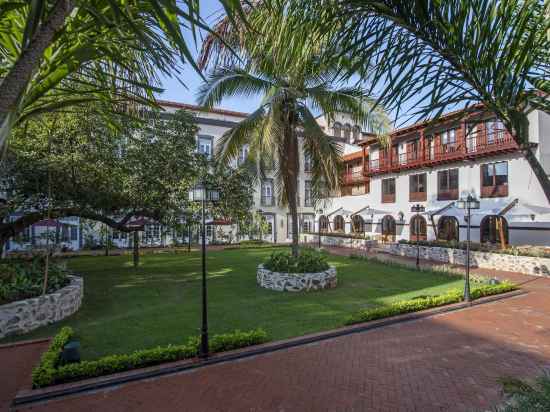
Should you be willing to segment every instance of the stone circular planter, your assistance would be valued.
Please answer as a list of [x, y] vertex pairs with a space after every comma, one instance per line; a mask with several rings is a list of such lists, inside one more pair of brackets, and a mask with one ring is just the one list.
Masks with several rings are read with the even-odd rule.
[[76, 276], [69, 276], [70, 282], [68, 285], [52, 293], [37, 297], [9, 303], [0, 306], [0, 339], [4, 337], [28, 332], [41, 326], [56, 322], [75, 313], [79, 308], [82, 302], [83, 292], [83, 279]]
[[258, 285], [264, 288], [279, 291], [289, 291], [293, 292], [319, 290], [333, 288], [337, 287], [337, 272], [335, 267], [330, 267], [327, 271], [312, 273], [291, 273], [273, 272], [266, 269], [260, 264], [257, 270], [257, 281]]

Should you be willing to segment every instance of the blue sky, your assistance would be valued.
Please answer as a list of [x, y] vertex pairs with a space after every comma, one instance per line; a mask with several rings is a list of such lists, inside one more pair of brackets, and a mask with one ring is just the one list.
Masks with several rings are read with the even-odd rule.
[[[188, 64], [184, 66], [180, 79], [185, 85], [182, 85], [176, 78], [161, 77], [162, 86], [165, 91], [159, 95], [161, 99], [184, 103], [197, 104], [196, 95], [197, 91], [203, 81], [200, 75]], [[253, 98], [243, 98], [237, 97], [224, 99], [219, 107], [235, 111], [250, 112], [256, 109], [260, 101], [260, 96]], [[217, 1], [209, 0], [203, 0], [200, 5], [201, 9], [201, 15], [211, 27], [223, 14], [223, 10]], [[197, 56], [200, 50], [200, 38], [195, 46], [191, 33], [187, 33], [188, 45], [194, 49], [194, 55]], [[406, 116], [400, 118], [397, 123], [401, 126], [411, 121], [406, 121]], [[405, 103], [404, 108], [410, 108], [411, 105]]]

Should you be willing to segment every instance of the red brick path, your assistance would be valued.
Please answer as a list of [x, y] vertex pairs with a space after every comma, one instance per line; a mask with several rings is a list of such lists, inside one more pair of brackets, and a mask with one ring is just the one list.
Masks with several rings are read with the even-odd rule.
[[550, 279], [536, 278], [513, 274], [500, 274], [522, 283], [528, 294], [404, 324], [396, 325], [246, 359], [147, 381], [133, 383], [109, 390], [32, 406], [27, 409], [41, 411], [281, 411], [455, 411], [488, 410], [502, 399], [497, 378], [507, 376], [534, 377], [550, 366]]
[[0, 411], [7, 411], [12, 400], [18, 389], [24, 386], [29, 386], [31, 382], [30, 372], [39, 359], [42, 353], [48, 346], [48, 341], [43, 341], [30, 344], [24, 344], [4, 345], [0, 346]]

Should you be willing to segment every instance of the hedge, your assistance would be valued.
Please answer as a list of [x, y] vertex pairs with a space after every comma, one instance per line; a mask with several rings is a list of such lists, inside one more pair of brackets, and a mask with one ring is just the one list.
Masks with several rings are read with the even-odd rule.
[[[200, 337], [191, 337], [185, 345], [172, 345], [136, 351], [130, 354], [110, 355], [96, 360], [60, 365], [60, 357], [63, 346], [69, 341], [73, 334], [72, 328], [64, 327], [54, 339], [48, 351], [44, 354], [38, 367], [35, 368], [32, 375], [33, 387], [37, 388], [106, 375], [159, 364], [163, 363], [192, 358], [198, 355], [200, 341]], [[269, 340], [266, 332], [259, 328], [247, 332], [237, 331], [225, 334], [214, 335], [209, 342], [210, 352], [220, 352], [263, 343]]]
[[[463, 301], [463, 295], [461, 290], [454, 290], [442, 295], [422, 297], [410, 300], [394, 302], [387, 306], [359, 311], [348, 318], [345, 322], [346, 325], [350, 325], [402, 314], [409, 313]], [[472, 289], [470, 295], [472, 299], [478, 299], [482, 297], [489, 296], [516, 290], [517, 286], [506, 281], [500, 284], [494, 285], [487, 285], [477, 286]]]

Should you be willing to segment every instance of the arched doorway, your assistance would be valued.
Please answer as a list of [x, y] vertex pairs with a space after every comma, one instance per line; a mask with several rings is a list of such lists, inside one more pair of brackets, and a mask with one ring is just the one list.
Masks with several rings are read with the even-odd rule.
[[323, 232], [328, 232], [329, 230], [329, 219], [325, 216], [323, 215], [319, 217], [319, 223], [320, 231]]
[[394, 218], [390, 215], [385, 215], [383, 218], [381, 223], [382, 239], [383, 242], [391, 242], [395, 241], [396, 231], [396, 223]]
[[438, 222], [437, 240], [452, 242], [453, 241], [459, 242], [459, 223], [457, 218], [452, 216], [441, 216]]
[[352, 232], [355, 233], [364, 233], [365, 231], [365, 223], [363, 218], [359, 215], [354, 215], [352, 218]]
[[423, 240], [427, 240], [427, 223], [424, 217], [420, 215], [414, 215], [410, 221], [410, 240], [412, 241]]
[[336, 215], [338, 216], [335, 216], [333, 221], [334, 229], [335, 232], [344, 232], [345, 230], [345, 223], [344, 218], [340, 215]]
[[501, 216], [495, 215], [486, 215], [482, 220], [480, 226], [480, 239], [481, 243], [500, 244], [501, 247], [505, 247], [509, 241], [509, 233], [508, 224], [505, 218]]

